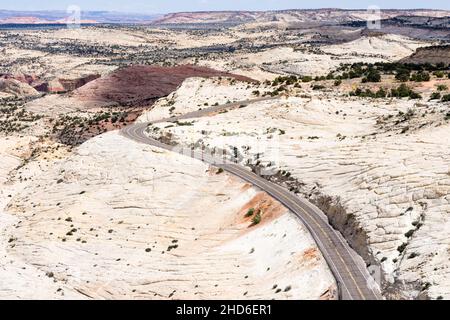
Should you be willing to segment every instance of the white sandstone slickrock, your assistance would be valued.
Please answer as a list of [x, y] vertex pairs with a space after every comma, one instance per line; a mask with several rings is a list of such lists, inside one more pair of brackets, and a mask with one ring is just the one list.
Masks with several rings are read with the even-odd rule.
[[[58, 162], [17, 192], [1, 216], [10, 220], [2, 226], [1, 249], [0, 298], [76, 298], [225, 299], [287, 299], [307, 299], [332, 298], [335, 291], [334, 279], [310, 235], [297, 219], [278, 203], [246, 183], [190, 158], [131, 141], [113, 131], [90, 140], [75, 150], [73, 155]], [[251, 218], [244, 216], [251, 207], [263, 210], [262, 221], [258, 226], [252, 226]]]
[[[274, 168], [287, 171], [305, 185], [302, 192], [306, 195], [319, 191], [323, 194], [335, 197], [340, 197], [348, 216], [354, 216], [360, 228], [366, 235], [363, 243], [358, 242], [359, 249], [367, 248], [374, 261], [382, 266], [387, 281], [394, 282], [395, 292], [404, 297], [418, 297], [424, 292], [432, 298], [450, 298], [450, 239], [448, 235], [450, 228], [450, 124], [444, 122], [439, 125], [428, 125], [405, 134], [381, 130], [377, 122], [382, 116], [404, 113], [411, 107], [411, 101], [405, 100], [380, 101], [331, 96], [321, 93], [312, 93], [310, 98], [291, 97], [251, 104], [243, 109], [237, 109], [210, 117], [185, 120], [192, 122], [191, 126], [156, 124], [157, 130], [149, 130], [156, 137], [164, 136], [184, 145], [191, 145], [200, 141], [207, 147], [232, 150], [235, 146], [244, 157], [242, 164], [249, 160], [254, 164], [258, 158], [263, 165], [272, 163]], [[175, 104], [185, 102], [189, 110], [189, 103], [180, 92], [173, 95]], [[152, 117], [152, 113], [158, 114], [158, 107], [145, 115], [143, 119]], [[202, 89], [214, 93], [213, 86]], [[443, 118], [441, 111], [432, 113]], [[261, 144], [266, 149], [260, 150]]]

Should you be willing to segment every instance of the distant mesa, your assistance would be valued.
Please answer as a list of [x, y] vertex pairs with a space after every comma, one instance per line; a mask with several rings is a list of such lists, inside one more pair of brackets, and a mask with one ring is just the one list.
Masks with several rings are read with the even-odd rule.
[[[34, 24], [38, 25], [43, 24], [66, 24], [69, 16], [66, 11], [22, 11], [0, 10], [0, 24]], [[131, 13], [125, 13], [101, 11], [82, 11], [80, 24], [123, 23], [137, 23], [135, 24], [149, 23], [160, 17], [162, 15]]]
[[[20, 16], [18, 17], [11, 17], [4, 19], [0, 19], [0, 24], [17, 24], [21, 25], [30, 24], [40, 25], [45, 24], [66, 24], [71, 22], [67, 19], [69, 18], [64, 18], [56, 20], [49, 20], [36, 17], [32, 16]], [[99, 23], [95, 20], [80, 20], [79, 23], [82, 24], [94, 24]]]

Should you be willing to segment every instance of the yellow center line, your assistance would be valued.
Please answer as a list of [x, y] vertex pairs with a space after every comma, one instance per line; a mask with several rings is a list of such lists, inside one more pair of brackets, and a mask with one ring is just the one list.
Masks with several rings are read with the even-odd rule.
[[[274, 188], [271, 185], [267, 184], [267, 186], [270, 189], [280, 197], [284, 199], [285, 199], [285, 201], [289, 202], [299, 209], [309, 217], [320, 230], [325, 237], [329, 242], [334, 243], [322, 227], [315, 219], [315, 218], [300, 206], [296, 203]], [[360, 289], [358, 284], [352, 273], [338, 250], [336, 250], [336, 252], [341, 261], [347, 270], [357, 289], [359, 294], [360, 294], [363, 299], [367, 299]], [[248, 174], [248, 172], [244, 171], [238, 166], [234, 166], [233, 168], [234, 168], [242, 173]]]

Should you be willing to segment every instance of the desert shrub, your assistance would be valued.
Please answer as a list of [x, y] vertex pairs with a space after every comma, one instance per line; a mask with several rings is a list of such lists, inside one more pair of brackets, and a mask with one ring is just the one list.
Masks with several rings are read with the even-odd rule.
[[409, 230], [406, 234], [405, 232], [405, 236], [408, 238], [412, 237], [413, 233], [414, 235], [415, 230]]
[[321, 90], [325, 89], [325, 86], [316, 84], [317, 85], [315, 85], [311, 88], [314, 90]]
[[378, 98], [385, 98], [387, 96], [387, 92], [382, 88], [381, 88], [375, 93], [375, 97]]
[[439, 92], [433, 92], [430, 97], [430, 100], [437, 100], [441, 99], [441, 93]]
[[250, 208], [247, 212], [245, 216], [245, 217], [249, 217], [253, 216], [254, 212], [255, 214], [255, 210], [254, 208]]
[[177, 120], [177, 121], [174, 122], [179, 126], [192, 126], [194, 125], [193, 122], [181, 122]]
[[421, 98], [420, 94], [419, 94], [415, 92], [410, 88], [404, 84], [402, 84], [397, 88], [395, 88], [391, 89], [391, 96], [393, 97], [402, 98], [409, 97], [412, 99], [417, 99]]
[[408, 259], [412, 259], [418, 256], [419, 256], [419, 254], [415, 252], [411, 253], [408, 257]]
[[370, 70], [366, 76], [362, 80], [363, 83], [370, 82], [380, 82], [381, 80], [381, 75], [378, 71], [374, 70]]
[[420, 94], [414, 91], [411, 91], [409, 96], [411, 100], [412, 99], [420, 99], [423, 97]]
[[340, 86], [342, 84], [342, 80], [338, 79], [334, 81], [334, 86]]
[[443, 78], [445, 75], [446, 74], [442, 71], [435, 71], [433, 74], [438, 78]]
[[374, 92], [369, 89], [363, 90], [359, 88], [358, 88], [354, 91], [350, 92], [350, 96], [364, 97], [375, 98], [384, 98], [387, 96], [387, 92], [382, 88], [381, 88], [376, 92]]
[[437, 90], [440, 91], [444, 91], [448, 90], [448, 86], [444, 84], [441, 84], [437, 85]]
[[398, 247], [397, 250], [401, 253], [403, 253], [406, 248], [407, 244], [408, 243], [404, 243]]
[[261, 213], [262, 212], [259, 212], [253, 217], [252, 222], [254, 225], [258, 225], [261, 221], [262, 218]]
[[399, 69], [396, 74], [395, 79], [402, 82], [407, 82], [410, 78], [410, 71], [406, 69]]
[[449, 102], [450, 100], [450, 94], [447, 94], [443, 96], [442, 97], [441, 101], [444, 102]]
[[[363, 74], [375, 69], [383, 74], [399, 74], [399, 80], [403, 79], [406, 82], [409, 78], [409, 74], [414, 71], [417, 72], [424, 71], [433, 72], [438, 71], [442, 71], [447, 72], [449, 67], [442, 63], [434, 64], [427, 63], [423, 64], [405, 63], [397, 62], [389, 63], [385, 62], [369, 63], [363, 63], [359, 63], [347, 64], [341, 64], [335, 72], [341, 72], [349, 74], [351, 70], [355, 74]], [[408, 75], [408, 79], [407, 79], [405, 75]]]
[[430, 74], [428, 72], [424, 71], [421, 71], [416, 73], [411, 76], [411, 81], [419, 82], [423, 82], [430, 81]]
[[291, 76], [280, 76], [275, 79], [272, 83], [272, 86], [277, 86], [281, 84], [291, 85], [296, 83], [298, 80], [297, 76], [293, 75], [289, 75]]

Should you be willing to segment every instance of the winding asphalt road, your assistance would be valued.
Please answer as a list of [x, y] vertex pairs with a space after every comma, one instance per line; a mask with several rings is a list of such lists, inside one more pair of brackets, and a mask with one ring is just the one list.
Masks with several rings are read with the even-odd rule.
[[[339, 292], [339, 298], [343, 300], [375, 300], [382, 299], [378, 287], [370, 276], [362, 261], [350, 247], [340, 233], [329, 224], [324, 213], [306, 200], [271, 182], [253, 173], [247, 168], [224, 159], [215, 157], [200, 151], [169, 146], [149, 137], [145, 132], [150, 123], [138, 123], [125, 128], [121, 131], [122, 135], [137, 142], [184, 154], [220, 168], [248, 182], [266, 192], [296, 215], [307, 228], [316, 242], [336, 280]], [[280, 97], [271, 97], [237, 102], [205, 109], [185, 114], [181, 116], [155, 121], [151, 124], [178, 121], [184, 119], [191, 119], [205, 116], [257, 102], [276, 99]]]

